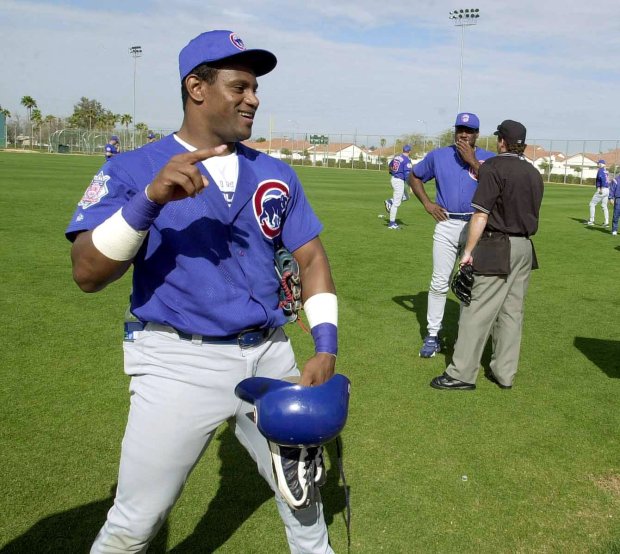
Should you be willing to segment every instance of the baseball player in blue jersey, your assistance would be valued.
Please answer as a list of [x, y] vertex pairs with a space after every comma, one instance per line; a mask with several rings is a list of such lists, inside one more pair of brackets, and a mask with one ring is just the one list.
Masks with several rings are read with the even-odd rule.
[[620, 173], [612, 179], [610, 188], [609, 199], [612, 204], [613, 208], [612, 227], [611, 234], [616, 236], [618, 231], [618, 226], [620, 218]]
[[412, 169], [412, 164], [410, 157], [411, 146], [407, 144], [402, 147], [402, 154], [395, 156], [388, 165], [388, 170], [391, 177], [391, 184], [393, 191], [393, 197], [384, 201], [385, 208], [389, 215], [388, 229], [399, 229], [400, 227], [396, 222], [396, 217], [398, 209], [404, 199], [405, 183]]
[[281, 326], [288, 320], [279, 305], [279, 283], [274, 270], [274, 250], [282, 245], [292, 251], [299, 264], [304, 306], [315, 345], [315, 353], [304, 365], [299, 384], [306, 386], [323, 384], [334, 374], [337, 349], [337, 300], [327, 258], [319, 237], [322, 227], [307, 200], [297, 176], [289, 166], [238, 142], [249, 138], [259, 104], [256, 78], [273, 70], [277, 58], [269, 51], [247, 49], [237, 33], [217, 30], [201, 34], [180, 50], [179, 61], [184, 117], [180, 131], [108, 161], [94, 177], [65, 232], [73, 244], [71, 252], [75, 282], [86, 292], [98, 292], [133, 267], [131, 310], [137, 321], [127, 328], [124, 345], [125, 371], [130, 377], [131, 404], [121, 454], [117, 493], [114, 504], [91, 549], [95, 553], [144, 552], [165, 520], [193, 468], [221, 423], [233, 419], [236, 434], [273, 490], [292, 553], [331, 553], [318, 487], [320, 476], [320, 451], [303, 448], [280, 448], [276, 454], [248, 415], [253, 407], [235, 396], [235, 386], [247, 377], [295, 378], [299, 373], [290, 343]]
[[608, 206], [610, 179], [605, 160], [601, 159], [598, 162], [598, 169], [595, 182], [596, 190], [590, 202], [589, 207], [590, 212], [589, 219], [587, 222], [588, 225], [594, 225], [595, 221], [595, 206], [600, 203], [601, 205], [604, 217], [604, 225], [606, 228], [609, 224], [609, 215]]
[[[443, 318], [450, 277], [453, 270], [459, 249], [463, 246], [467, 236], [467, 224], [472, 214], [471, 200], [477, 185], [477, 173], [481, 163], [495, 154], [475, 146], [479, 133], [479, 119], [474, 113], [458, 113], [455, 123], [454, 145], [430, 151], [421, 162], [417, 163], [410, 175], [408, 182], [413, 192], [423, 205], [426, 210], [437, 222], [433, 238], [433, 270], [428, 297], [427, 319], [428, 323], [427, 334], [419, 354], [423, 358], [433, 357], [441, 348], [438, 335]], [[426, 193], [423, 184], [435, 178], [436, 194], [436, 201], [432, 202]]]
[[120, 153], [120, 148], [119, 137], [116, 135], [112, 135], [107, 143], [104, 148], [105, 157], [108, 160], [119, 153]]

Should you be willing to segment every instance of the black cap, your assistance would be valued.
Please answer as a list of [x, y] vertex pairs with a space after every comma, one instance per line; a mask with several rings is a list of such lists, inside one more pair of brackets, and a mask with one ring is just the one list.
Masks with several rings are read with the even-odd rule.
[[524, 125], [519, 122], [511, 120], [504, 120], [497, 128], [494, 134], [499, 136], [504, 139], [509, 144], [521, 145], [525, 143], [526, 135], [526, 129]]

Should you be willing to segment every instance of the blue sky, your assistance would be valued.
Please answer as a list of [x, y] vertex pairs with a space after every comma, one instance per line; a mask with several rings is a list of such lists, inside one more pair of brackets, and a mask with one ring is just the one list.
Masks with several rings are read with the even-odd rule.
[[116, 113], [133, 113], [133, 60], [128, 53], [129, 46], [141, 44], [144, 55], [137, 61], [136, 118], [155, 129], [176, 129], [182, 117], [177, 69], [178, 51], [201, 31], [217, 28], [235, 30], [249, 47], [267, 48], [280, 60], [274, 72], [259, 79], [261, 104], [253, 135], [267, 135], [270, 121], [275, 132], [347, 133], [392, 136], [416, 132], [438, 133], [452, 125], [457, 108], [461, 31], [447, 18], [450, 9], [479, 7], [481, 16], [477, 25], [466, 29], [461, 109], [479, 114], [482, 134], [490, 134], [503, 118], [520, 119], [528, 128], [530, 137], [549, 139], [619, 139], [618, 102], [620, 35], [617, 31], [616, 2], [601, 0], [568, 6], [558, 0], [525, 0], [515, 3], [484, 0], [471, 5], [429, 0], [406, 3], [389, 0], [294, 1], [274, 0], [139, 0], [112, 2], [85, 0], [32, 1], [28, 0], [0, 0], [0, 26], [4, 52], [0, 60], [0, 104], [15, 114], [27, 113], [18, 103], [25, 94], [35, 97], [44, 115], [68, 116], [81, 96], [95, 98]]

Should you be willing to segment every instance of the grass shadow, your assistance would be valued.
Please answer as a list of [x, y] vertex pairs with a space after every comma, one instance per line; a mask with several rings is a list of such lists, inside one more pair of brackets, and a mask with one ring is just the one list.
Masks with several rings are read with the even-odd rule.
[[[105, 521], [107, 513], [113, 503], [115, 486], [111, 489], [109, 497], [58, 513], [41, 519], [23, 534], [7, 544], [0, 550], [1, 554], [18, 554], [35, 553], [39, 554], [78, 553], [87, 553], [99, 530]], [[149, 553], [162, 554], [166, 553], [166, 545], [168, 533], [168, 526], [165, 522], [156, 539], [150, 546]]]
[[[212, 553], [218, 551], [248, 518], [265, 502], [273, 498], [273, 493], [267, 484], [259, 475], [255, 464], [247, 452], [236, 439], [232, 425], [228, 425], [224, 432], [218, 437], [219, 445], [218, 454], [221, 460], [220, 481], [218, 491], [209, 504], [206, 512], [191, 534], [169, 551], [172, 554]], [[331, 469], [327, 474], [327, 479], [321, 490], [324, 506], [324, 515], [327, 525], [331, 524], [336, 514], [345, 509], [344, 490], [340, 485], [335, 441], [325, 446], [325, 454], [331, 462]], [[272, 525], [283, 525], [278, 517]]]
[[[402, 308], [408, 311], [415, 313], [420, 331], [420, 337], [422, 342], [426, 335], [427, 322], [428, 292], [424, 291], [416, 294], [410, 294], [391, 297], [393, 301]], [[460, 304], [448, 296], [446, 303], [442, 325], [442, 329], [440, 334], [444, 348], [441, 350], [452, 355], [454, 344], [456, 340], [460, 310]]]
[[606, 374], [611, 378], [620, 378], [620, 365], [618, 361], [618, 355], [620, 352], [620, 341], [607, 340], [594, 338], [582, 337], [575, 337], [574, 342], [574, 346], [587, 358], [601, 369]]

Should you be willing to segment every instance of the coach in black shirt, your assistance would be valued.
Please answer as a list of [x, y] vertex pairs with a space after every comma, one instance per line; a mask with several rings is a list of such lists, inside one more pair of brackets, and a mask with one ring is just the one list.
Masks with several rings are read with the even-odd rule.
[[523, 317], [523, 306], [531, 269], [538, 267], [530, 238], [537, 231], [544, 186], [541, 175], [522, 155], [525, 149], [526, 129], [520, 122], [505, 120], [497, 127], [497, 150], [499, 155], [486, 161], [479, 169], [479, 183], [471, 204], [475, 211], [470, 222], [467, 242], [460, 263], [473, 265], [475, 277], [470, 306], [462, 306], [458, 334], [453, 360], [444, 373], [431, 381], [431, 386], [439, 389], [474, 390], [484, 348], [490, 334], [492, 339], [491, 379], [504, 389], [510, 389], [518, 367]]

